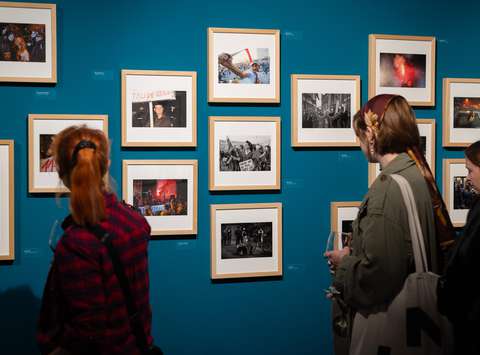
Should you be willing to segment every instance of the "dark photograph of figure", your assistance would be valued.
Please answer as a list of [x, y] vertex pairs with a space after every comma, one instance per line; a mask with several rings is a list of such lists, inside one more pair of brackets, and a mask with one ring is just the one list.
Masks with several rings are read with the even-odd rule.
[[476, 97], [454, 97], [454, 117], [453, 128], [480, 128], [480, 98]]
[[186, 91], [173, 91], [171, 92], [167, 92], [172, 99], [168, 99], [152, 101], [138, 101], [132, 103], [132, 127], [177, 127], [184, 128], [187, 126], [186, 117]]
[[347, 94], [329, 93], [325, 94], [313, 93], [302, 93], [302, 129], [317, 128], [351, 128], [351, 95]]
[[465, 176], [455, 176], [453, 181], [454, 189], [454, 209], [470, 209], [471, 205], [475, 198], [476, 194], [475, 190], [474, 190], [472, 185]]
[[39, 142], [40, 148], [39, 146], [40, 164], [40, 172], [57, 172], [56, 165], [54, 159], [52, 155], [51, 146], [55, 135], [51, 134], [40, 134], [39, 138]]
[[10, 23], [0, 23], [0, 61], [33, 62], [46, 62], [45, 34], [45, 24], [32, 24]]
[[221, 259], [246, 258], [272, 257], [272, 222], [257, 222], [255, 223], [229, 223], [221, 224], [221, 244], [222, 250]]

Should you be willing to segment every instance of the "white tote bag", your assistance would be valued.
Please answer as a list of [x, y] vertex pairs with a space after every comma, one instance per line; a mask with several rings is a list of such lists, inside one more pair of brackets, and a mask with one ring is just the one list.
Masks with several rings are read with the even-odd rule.
[[438, 312], [436, 290], [438, 275], [428, 271], [424, 241], [413, 193], [407, 180], [399, 175], [390, 175], [399, 185], [407, 211], [416, 272], [409, 275], [405, 281], [403, 288], [388, 307], [387, 311], [375, 313], [365, 317], [358, 313], [355, 315], [349, 354], [354, 355], [442, 355], [453, 354], [453, 333], [449, 321]]

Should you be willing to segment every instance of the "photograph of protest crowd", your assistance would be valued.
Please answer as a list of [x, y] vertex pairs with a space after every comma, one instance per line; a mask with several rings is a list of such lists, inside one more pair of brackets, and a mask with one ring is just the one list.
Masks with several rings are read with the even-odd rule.
[[473, 187], [471, 183], [467, 179], [465, 176], [455, 176], [453, 181], [454, 195], [454, 209], [470, 209], [474, 200], [476, 196], [476, 192]]
[[480, 97], [454, 97], [454, 117], [453, 128], [480, 128]]
[[222, 53], [218, 55], [218, 83], [251, 84], [270, 84], [270, 58], [268, 48], [245, 48], [231, 53]]
[[55, 136], [56, 135], [50, 134], [39, 134], [39, 140], [40, 148], [39, 146], [40, 164], [40, 172], [56, 172], [56, 165], [54, 160], [52, 156], [51, 145]]
[[244, 258], [272, 257], [272, 222], [258, 222], [254, 223], [229, 223], [221, 224], [221, 259]]
[[397, 87], [420, 88], [426, 88], [426, 54], [385, 53], [381, 52], [380, 55], [380, 87]]
[[172, 216], [187, 215], [188, 211], [187, 198], [187, 179], [133, 179], [133, 206], [144, 216]]
[[46, 62], [45, 32], [45, 24], [6, 23], [0, 23], [0, 61], [34, 62]]
[[135, 91], [132, 95], [132, 127], [186, 127], [186, 91], [180, 91], [158, 90], [159, 91], [145, 92]]
[[227, 135], [226, 139], [220, 139], [219, 146], [220, 152], [219, 156], [220, 162], [220, 171], [271, 171], [271, 153], [270, 136], [251, 136], [247, 137], [243, 136], [229, 137]]
[[322, 94], [320, 93], [302, 93], [302, 128], [351, 128], [351, 94], [329, 93]]

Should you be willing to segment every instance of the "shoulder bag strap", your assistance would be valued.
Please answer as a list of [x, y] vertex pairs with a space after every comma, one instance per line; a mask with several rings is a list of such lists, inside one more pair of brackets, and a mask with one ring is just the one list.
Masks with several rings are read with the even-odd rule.
[[418, 212], [414, 197], [413, 192], [409, 183], [403, 176], [396, 174], [392, 174], [390, 175], [398, 185], [402, 194], [407, 211], [413, 252], [415, 263], [416, 272], [424, 272], [428, 271], [428, 265], [426, 256], [424, 240], [420, 222], [419, 219]]
[[88, 228], [99, 240], [107, 249], [112, 262], [113, 268], [123, 292], [129, 317], [131, 327], [134, 335], [135, 335], [137, 343], [140, 349], [145, 352], [149, 347], [143, 326], [139, 320], [139, 313], [133, 299], [130, 287], [119, 256], [111, 241], [111, 234], [106, 231], [99, 225], [95, 225]]

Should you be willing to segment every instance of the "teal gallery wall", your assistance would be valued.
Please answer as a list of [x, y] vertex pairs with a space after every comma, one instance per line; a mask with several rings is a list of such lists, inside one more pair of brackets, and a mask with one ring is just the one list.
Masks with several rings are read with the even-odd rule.
[[[329, 274], [322, 255], [330, 227], [330, 201], [360, 201], [367, 190], [367, 163], [359, 149], [292, 149], [290, 142], [290, 74], [359, 74], [362, 80], [362, 103], [367, 99], [368, 34], [372, 33], [436, 36], [437, 43], [436, 106], [415, 110], [418, 118], [436, 118], [436, 175], [441, 184], [443, 158], [463, 157], [461, 150], [443, 150], [441, 137], [442, 77], [479, 77], [478, 16], [480, 5], [477, 1], [324, 1], [288, 1], [284, 0], [238, 1], [128, 1], [85, 0], [81, 1], [57, 1], [58, 53], [58, 83], [54, 85], [30, 84], [0, 84], [0, 139], [15, 139], [15, 262], [0, 264], [0, 353], [5, 354], [35, 354], [34, 330], [42, 292], [52, 254], [47, 243], [52, 224], [66, 215], [69, 200], [48, 195], [28, 193], [28, 158], [27, 117], [28, 113], [108, 114], [112, 151], [111, 175], [121, 187], [121, 159], [199, 159], [198, 234], [196, 238], [159, 238], [151, 241], [149, 249], [154, 338], [168, 355], [195, 354], [331, 354], [333, 346], [330, 330], [330, 303], [323, 297], [323, 289], [329, 285]], [[198, 72], [198, 146], [194, 149], [120, 149], [120, 69], [188, 70]], [[207, 27], [272, 28], [281, 30], [281, 103], [277, 105], [208, 105], [207, 100]], [[217, 282], [210, 281], [210, 240], [209, 205], [213, 203], [244, 203], [249, 202], [283, 202], [283, 277], [278, 279]], [[282, 121], [282, 166], [281, 190], [277, 192], [213, 193], [208, 192], [208, 151], [207, 120], [209, 115], [280, 116]]]

